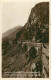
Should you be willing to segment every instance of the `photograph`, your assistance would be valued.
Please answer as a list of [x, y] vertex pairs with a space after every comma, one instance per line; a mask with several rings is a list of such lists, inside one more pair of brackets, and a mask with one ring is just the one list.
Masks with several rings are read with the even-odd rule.
[[3, 9], [2, 16], [2, 78], [49, 78], [49, 2], [45, 1], [47, 2], [39, 2], [41, 1], [37, 2], [36, 1], [34, 2], [3, 2], [3, 7], [2, 11]]

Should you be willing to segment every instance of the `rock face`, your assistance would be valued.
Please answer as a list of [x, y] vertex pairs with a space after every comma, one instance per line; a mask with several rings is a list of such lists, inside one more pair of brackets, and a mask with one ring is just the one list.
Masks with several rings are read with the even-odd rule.
[[45, 74], [45, 77], [49, 77], [49, 65], [48, 67], [49, 63], [49, 49], [48, 44], [43, 44], [42, 47], [42, 60], [43, 68], [42, 72], [44, 76]]
[[43, 3], [36, 4], [35, 7], [32, 8], [30, 15], [28, 19], [28, 21], [23, 28], [22, 31], [19, 32], [20, 36], [19, 34], [19, 38], [17, 37], [18, 35], [17, 33], [16, 35], [17, 41], [18, 39], [23, 41], [26, 40], [32, 40], [33, 38], [34, 37], [35, 37], [35, 41], [38, 42], [42, 42], [47, 43], [49, 40], [49, 36], [48, 38], [49, 34], [49, 3], [47, 2], [41, 2]]

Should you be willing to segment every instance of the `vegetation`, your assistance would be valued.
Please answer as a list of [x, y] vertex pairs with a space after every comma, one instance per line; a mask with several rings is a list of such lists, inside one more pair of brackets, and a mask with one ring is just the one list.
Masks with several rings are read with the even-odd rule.
[[16, 34], [16, 40], [18, 40], [22, 33], [22, 30], [21, 30], [17, 33]]
[[26, 52], [28, 48], [26, 42], [23, 47], [23, 52]]
[[42, 72], [42, 61], [40, 59], [39, 61], [37, 61], [36, 66], [36, 70], [38, 73], [38, 71]]
[[31, 47], [30, 51], [29, 49], [29, 53], [30, 59], [35, 59], [36, 57], [37, 51], [34, 47]]

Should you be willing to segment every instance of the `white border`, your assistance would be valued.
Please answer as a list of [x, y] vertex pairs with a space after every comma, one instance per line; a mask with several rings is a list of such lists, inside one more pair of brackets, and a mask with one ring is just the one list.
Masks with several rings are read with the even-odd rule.
[[[0, 45], [1, 43], [0, 48], [0, 65], [1, 63], [0, 68], [0, 80], [7, 80], [5, 79], [10, 80], [8, 79], [13, 80], [18, 80], [16, 79], [21, 80], [19, 79], [24, 80], [22, 79], [28, 80], [26, 79], [30, 80], [28, 79], [32, 80], [36, 80], [34, 79], [38, 80], [42, 80], [40, 79], [45, 80], [51, 80], [51, 0], [36, 0], [38, 1], [34, 0], [0, 0]], [[2, 73], [1, 75], [2, 67], [2, 55], [1, 57], [2, 53], [2, 48], [1, 50], [2, 46], [2, 10], [3, 2], [39, 2], [37, 3], [42, 2], [49, 2], [50, 3], [50, 7], [49, 5], [50, 9], [49, 12], [50, 10], [49, 19], [50, 19], [49, 22], [49, 59], [50, 57], [49, 62], [49, 78], [3, 78], [1, 77]]]

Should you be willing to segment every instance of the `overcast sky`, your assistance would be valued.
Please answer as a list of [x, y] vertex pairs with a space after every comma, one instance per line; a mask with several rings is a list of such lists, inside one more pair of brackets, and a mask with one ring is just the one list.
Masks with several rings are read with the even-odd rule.
[[5, 32], [10, 29], [16, 27], [14, 26], [19, 26], [19, 25], [23, 26], [27, 21], [30, 14], [31, 10], [35, 5], [37, 3], [33, 2], [29, 3], [31, 2], [4, 2], [3, 5], [3, 15], [2, 22], [3, 26], [2, 24], [3, 28], [2, 26], [2, 32]]

